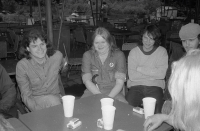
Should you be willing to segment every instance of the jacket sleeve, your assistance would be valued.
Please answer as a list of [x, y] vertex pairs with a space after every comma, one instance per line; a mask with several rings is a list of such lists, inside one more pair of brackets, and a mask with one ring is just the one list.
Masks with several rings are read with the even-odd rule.
[[13, 105], [14, 107], [14, 105], [16, 101], [16, 92], [15, 85], [10, 78], [8, 74], [2, 65], [0, 65], [0, 93], [2, 97], [1, 101], [0, 102], [0, 110], [5, 111], [9, 110]]
[[23, 63], [18, 63], [16, 69], [16, 79], [18, 83], [19, 88], [21, 93], [22, 100], [28, 108], [32, 111], [37, 110], [42, 108], [40, 106], [36, 104], [35, 100], [34, 100], [32, 95], [32, 91], [30, 87], [30, 84], [29, 79], [26, 72], [27, 68], [27, 65], [25, 63], [21, 64]]
[[83, 55], [82, 64], [82, 68], [81, 66], [82, 72], [82, 78], [84, 85], [87, 80], [91, 80], [92, 79], [91, 66], [91, 56], [89, 52], [85, 52]]

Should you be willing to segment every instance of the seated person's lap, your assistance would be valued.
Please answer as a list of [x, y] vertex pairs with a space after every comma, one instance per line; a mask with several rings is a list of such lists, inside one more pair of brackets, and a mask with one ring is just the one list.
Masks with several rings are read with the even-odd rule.
[[[122, 102], [127, 103], [127, 102], [123, 94], [122, 93], [121, 91], [117, 96], [116, 95], [114, 99], [116, 99]], [[93, 93], [86, 89], [84, 93], [81, 98], [82, 98], [94, 95]], [[105, 89], [100, 89], [101, 93], [107, 95], [110, 93], [111, 89], [107, 89], [103, 88]]]
[[153, 86], [152, 87], [140, 86], [134, 86], [133, 88], [132, 86], [127, 94], [126, 99], [130, 105], [135, 106], [133, 107], [141, 106], [142, 103], [142, 99], [145, 97], [152, 97], [156, 99], [157, 100], [156, 105], [156, 107], [155, 112], [157, 113], [161, 113], [161, 111], [163, 103], [163, 92], [162, 88]]
[[55, 95], [44, 95], [40, 96], [34, 97], [34, 99], [36, 102], [41, 108], [41, 109], [46, 108], [53, 106], [55, 106], [61, 104], [61, 100], [59, 96]]

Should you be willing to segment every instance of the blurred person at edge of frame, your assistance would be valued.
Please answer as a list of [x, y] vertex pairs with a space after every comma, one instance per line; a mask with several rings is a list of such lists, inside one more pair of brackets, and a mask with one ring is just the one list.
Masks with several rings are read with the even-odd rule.
[[199, 78], [200, 80], [200, 50], [198, 49], [194, 49], [189, 51], [186, 55], [179, 60], [173, 63], [172, 66], [172, 73], [169, 80], [169, 92], [171, 96], [172, 100], [172, 108], [171, 112], [167, 115], [168, 114], [156, 114], [147, 118], [144, 124], [144, 130], [147, 131], [152, 131], [155, 129], [164, 122], [166, 122], [171, 125], [176, 129], [178, 129], [182, 131], [199, 131], [200, 129], [200, 97], [199, 93], [200, 91], [200, 86], [199, 88], [200, 83]]
[[[185, 55], [185, 54], [191, 50], [196, 49], [198, 49], [200, 45], [200, 25], [195, 23], [190, 23], [183, 26], [182, 26], [179, 32], [179, 36], [182, 42], [182, 46], [182, 47], [178, 48], [176, 49], [178, 53], [179, 52], [178, 50], [182, 50], [182, 48], [183, 47], [186, 53], [179, 54], [178, 57], [174, 58], [172, 54], [172, 56], [169, 61], [169, 66], [166, 75], [166, 83], [168, 83], [169, 78], [171, 74], [171, 64], [178, 59], [179, 59]], [[167, 114], [169, 114], [171, 110], [172, 106], [171, 97], [168, 90], [168, 86], [166, 86], [164, 94], [164, 97], [165, 101], [162, 108], [162, 113]]]

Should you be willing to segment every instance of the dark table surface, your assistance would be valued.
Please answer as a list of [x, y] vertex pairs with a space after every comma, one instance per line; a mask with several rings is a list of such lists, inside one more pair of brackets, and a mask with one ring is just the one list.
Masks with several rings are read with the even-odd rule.
[[[57, 105], [59, 106], [56, 106], [41, 110], [21, 115], [19, 119], [31, 130], [34, 131], [67, 131], [69, 130], [66, 125], [69, 121], [69, 120], [73, 118], [68, 118], [64, 117], [63, 106], [61, 105]], [[75, 102], [74, 113], [74, 118], [79, 118], [81, 122], [82, 120], [82, 125], [73, 130], [75, 131], [104, 131], [104, 130], [97, 127], [97, 119], [101, 118], [102, 116], [100, 99], [105, 97], [107, 96], [103, 95], [99, 94], [100, 95], [95, 95], [76, 100]], [[113, 131], [120, 129], [127, 131], [143, 131], [143, 124], [145, 120], [143, 115], [138, 114], [132, 111], [132, 106], [129, 105], [118, 101], [119, 100], [115, 100], [114, 105], [116, 108], [116, 110]], [[156, 131], [167, 131], [173, 128], [164, 122]]]
[[16, 131], [30, 131], [21, 121], [16, 118], [11, 118], [7, 120], [9, 121], [7, 122], [11, 122], [10, 123]]

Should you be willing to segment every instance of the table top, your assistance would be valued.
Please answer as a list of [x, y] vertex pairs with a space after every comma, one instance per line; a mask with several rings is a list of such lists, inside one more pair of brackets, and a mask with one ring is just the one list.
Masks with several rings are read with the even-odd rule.
[[4, 67], [9, 75], [15, 75], [16, 71], [16, 67], [18, 60], [12, 59], [10, 60], [0, 60], [0, 64]]
[[28, 129], [29, 128], [25, 126], [21, 121], [16, 118], [11, 118], [6, 120], [8, 120], [9, 123], [10, 121], [10, 123], [16, 131], [31, 131]]
[[[21, 115], [19, 119], [31, 130], [36, 131], [67, 131], [71, 129], [67, 129], [66, 125], [69, 121], [69, 120], [73, 118], [68, 118], [64, 117], [63, 105], [60, 105], [48, 108], [34, 112], [29, 113], [22, 115]], [[89, 97], [82, 98], [75, 101], [74, 112], [74, 118], [79, 118], [81, 122], [82, 120], [82, 125], [76, 128], [75, 130], [78, 131], [102, 131], [102, 129], [98, 128], [97, 125], [97, 119], [101, 118], [102, 116], [100, 99], [107, 96], [99, 94], [98, 95], [94, 95]], [[113, 105], [117, 108], [116, 109], [114, 124], [113, 131], [120, 129], [127, 131], [143, 131], [144, 116], [136, 113], [132, 111], [132, 106], [129, 105], [118, 101], [119, 100], [115, 100]], [[161, 127], [160, 127], [155, 131], [167, 131], [172, 128], [168, 125], [169, 124], [163, 123]]]

